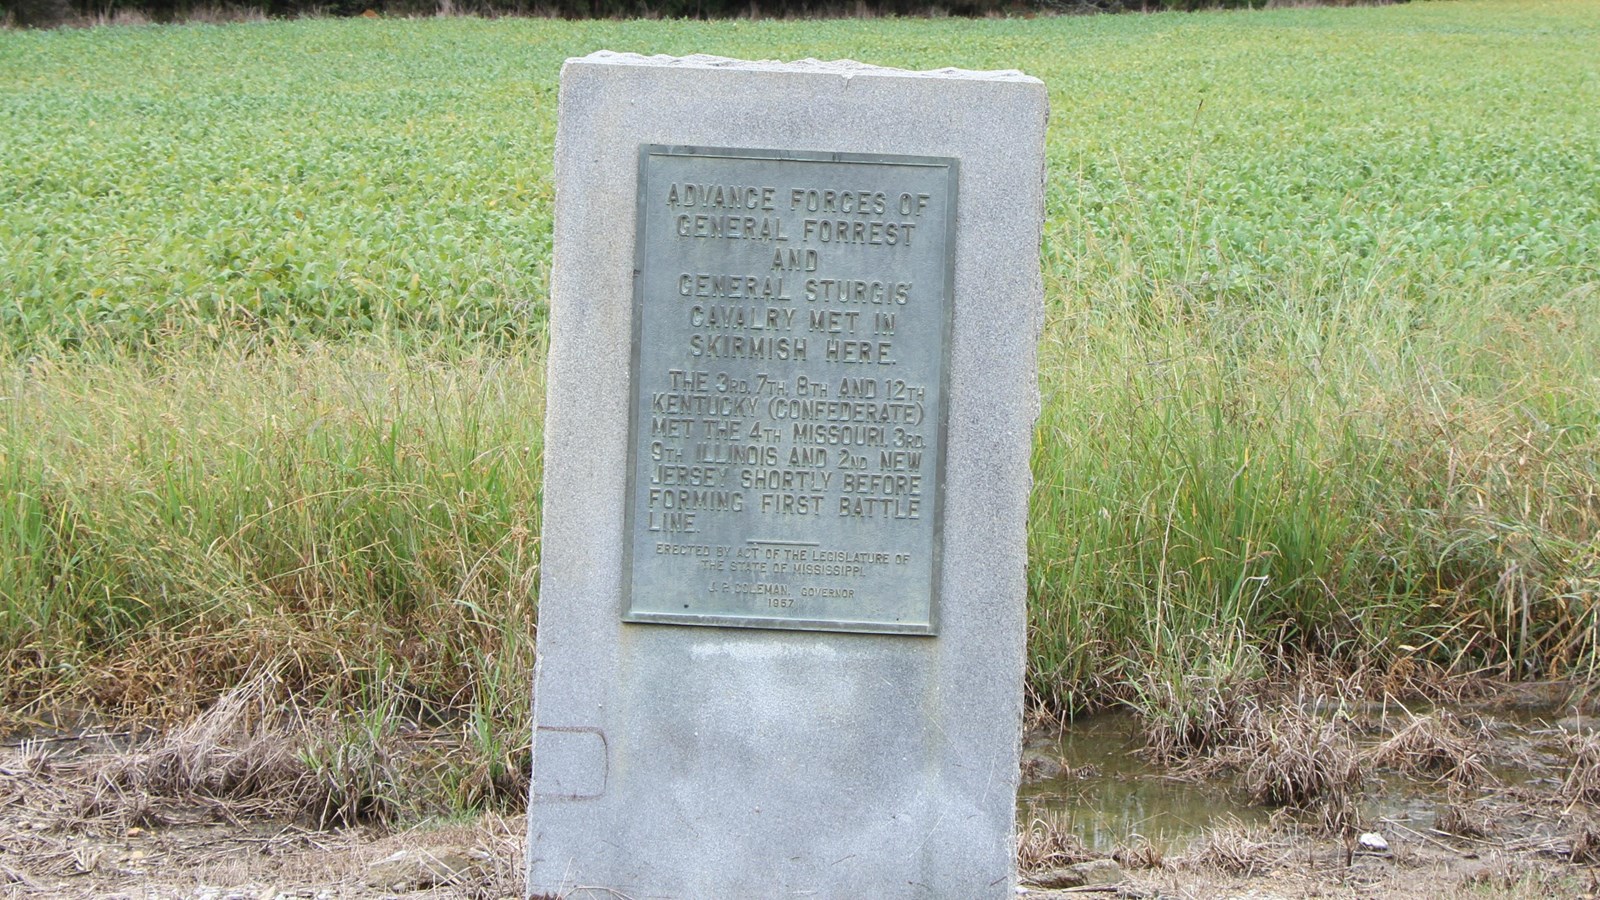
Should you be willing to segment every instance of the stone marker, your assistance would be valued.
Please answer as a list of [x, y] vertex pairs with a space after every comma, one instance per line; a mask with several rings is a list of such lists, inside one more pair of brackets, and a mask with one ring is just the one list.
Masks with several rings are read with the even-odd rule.
[[781, 64], [595, 53], [563, 68], [555, 165], [557, 193], [528, 891], [532, 896], [664, 898], [872, 897], [997, 898], [1012, 893], [1025, 627], [1025, 524], [1042, 294], [1039, 265], [1046, 96], [1041, 82], [1015, 72], [906, 72], [846, 62]]

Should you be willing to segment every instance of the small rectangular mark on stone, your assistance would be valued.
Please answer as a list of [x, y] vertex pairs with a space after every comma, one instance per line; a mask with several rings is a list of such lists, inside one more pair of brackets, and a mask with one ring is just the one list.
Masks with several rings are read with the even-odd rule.
[[535, 800], [580, 800], [600, 797], [605, 791], [608, 772], [608, 749], [604, 733], [599, 728], [583, 727], [539, 726], [536, 730], [536, 764], [532, 773]]

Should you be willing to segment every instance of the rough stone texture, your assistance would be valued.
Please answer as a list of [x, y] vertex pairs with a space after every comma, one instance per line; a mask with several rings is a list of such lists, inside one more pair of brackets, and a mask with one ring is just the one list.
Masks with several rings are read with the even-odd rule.
[[[1025, 625], [1025, 524], [1031, 431], [1037, 408], [1035, 345], [1043, 313], [1039, 267], [1046, 95], [1042, 83], [1017, 73], [907, 72], [844, 62], [759, 63], [601, 53], [569, 61], [563, 71], [555, 168], [557, 185], [533, 793], [529, 816], [528, 889], [533, 896], [654, 898], [859, 897], [999, 898], [1014, 891], [1013, 820], [1020, 748]], [[950, 156], [962, 160], [955, 260], [940, 630], [936, 638], [627, 624], [621, 623], [632, 269], [638, 148], [643, 143]]]

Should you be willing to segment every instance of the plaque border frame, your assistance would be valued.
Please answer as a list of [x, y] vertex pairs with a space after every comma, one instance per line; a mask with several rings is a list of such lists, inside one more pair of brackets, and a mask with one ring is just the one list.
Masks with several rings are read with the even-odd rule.
[[[960, 159], [956, 157], [837, 151], [716, 147], [681, 144], [640, 143], [638, 151], [629, 358], [627, 471], [622, 522], [621, 620], [628, 624], [700, 626], [934, 637], [938, 634], [938, 615], [942, 591], [944, 495], [948, 448], [951, 355], [955, 307], [955, 271]], [[641, 611], [633, 610], [634, 514], [640, 420], [637, 401], [639, 385], [644, 296], [646, 193], [646, 162], [657, 155], [812, 162], [824, 162], [945, 168], [947, 185], [943, 282], [946, 312], [940, 325], [941, 340], [937, 445], [939, 456], [934, 479], [939, 489], [932, 501], [931, 573], [926, 622], [895, 622]]]

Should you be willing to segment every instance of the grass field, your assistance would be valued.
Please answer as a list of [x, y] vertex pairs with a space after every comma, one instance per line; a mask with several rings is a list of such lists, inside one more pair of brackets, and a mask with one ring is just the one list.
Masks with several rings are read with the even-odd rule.
[[900, 67], [1021, 68], [1048, 83], [1052, 105], [1044, 260], [1047, 301], [1031, 527], [1031, 690], [1040, 707], [1065, 711], [1126, 699], [1184, 716], [1199, 694], [1304, 653], [1380, 674], [1486, 669], [1514, 676], [1591, 672], [1600, 654], [1600, 61], [1600, 3], [1526, 1], [1086, 18], [789, 22], [313, 21], [0, 33], [0, 696], [12, 720], [66, 705], [187, 716], [251, 673], [330, 710], [348, 702], [458, 730], [481, 766], [454, 785], [451, 803], [478, 804], [521, 763], [536, 604], [543, 356], [556, 83], [562, 59], [601, 48], [764, 58], [845, 57]]

